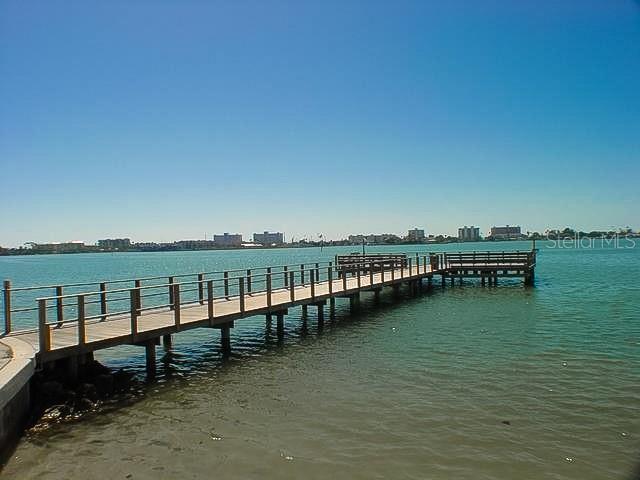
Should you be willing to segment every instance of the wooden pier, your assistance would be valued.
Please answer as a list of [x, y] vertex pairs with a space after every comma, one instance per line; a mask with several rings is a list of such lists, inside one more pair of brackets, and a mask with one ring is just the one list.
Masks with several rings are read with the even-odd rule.
[[[524, 252], [479, 252], [455, 253], [352, 255], [336, 256], [336, 261], [213, 272], [90, 283], [12, 288], [11, 281], [5, 281], [3, 290], [5, 335], [15, 336], [35, 348], [38, 366], [43, 367], [57, 361], [67, 361], [69, 370], [75, 370], [97, 350], [126, 344], [144, 346], [146, 350], [148, 374], [154, 375], [156, 348], [162, 338], [166, 346], [170, 346], [172, 333], [203, 327], [220, 329], [222, 348], [227, 353], [230, 349], [230, 335], [236, 321], [258, 315], [265, 315], [268, 321], [276, 317], [278, 334], [283, 335], [285, 317], [289, 309], [300, 306], [305, 310], [315, 307], [319, 324], [324, 321], [326, 305], [333, 312], [336, 297], [348, 297], [352, 310], [358, 307], [361, 292], [372, 291], [377, 295], [385, 287], [399, 288], [404, 283], [417, 292], [425, 281], [432, 287], [434, 277], [440, 277], [440, 284], [444, 288], [449, 278], [453, 286], [455, 279], [478, 278], [482, 285], [496, 285], [500, 277], [521, 277], [529, 286], [534, 280], [536, 254], [536, 250]], [[12, 318], [18, 314], [32, 314], [37, 321], [32, 328], [12, 329]], [[15, 305], [14, 300], [30, 296], [35, 305]]]

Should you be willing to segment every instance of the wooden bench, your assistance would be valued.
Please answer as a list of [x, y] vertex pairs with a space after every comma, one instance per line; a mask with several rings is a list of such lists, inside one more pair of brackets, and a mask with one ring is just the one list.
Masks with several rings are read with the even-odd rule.
[[340, 278], [345, 274], [354, 274], [359, 271], [364, 274], [369, 273], [371, 270], [375, 271], [395, 269], [406, 267], [408, 263], [406, 254], [352, 254], [348, 255], [336, 255], [335, 260], [336, 269]]

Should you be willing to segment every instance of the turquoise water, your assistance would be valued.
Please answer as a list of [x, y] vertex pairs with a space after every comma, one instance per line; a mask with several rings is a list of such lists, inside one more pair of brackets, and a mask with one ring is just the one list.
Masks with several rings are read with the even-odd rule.
[[[219, 332], [205, 329], [175, 335], [173, 351], [159, 360], [158, 380], [145, 386], [136, 399], [83, 419], [25, 435], [2, 472], [6, 478], [105, 478], [175, 478], [333, 478], [606, 479], [629, 478], [640, 459], [640, 290], [640, 249], [596, 245], [592, 248], [550, 248], [552, 244], [540, 244], [536, 286], [528, 289], [516, 282], [486, 289], [472, 282], [412, 298], [383, 295], [379, 306], [365, 293], [360, 314], [350, 316], [347, 303], [339, 302], [337, 316], [319, 332], [312, 315], [303, 323], [297, 308], [287, 316], [284, 342], [265, 327], [264, 318], [243, 319], [232, 332], [232, 356], [224, 361], [219, 348]], [[107, 254], [0, 258], [0, 276], [12, 279], [14, 285], [84, 281], [322, 260], [354, 248], [280, 250]], [[143, 348], [123, 347], [100, 353], [97, 358], [110, 366], [129, 368], [142, 376], [144, 362]], [[530, 243], [441, 245], [436, 250], [530, 248]], [[376, 248], [380, 251], [424, 251], [419, 247]]]

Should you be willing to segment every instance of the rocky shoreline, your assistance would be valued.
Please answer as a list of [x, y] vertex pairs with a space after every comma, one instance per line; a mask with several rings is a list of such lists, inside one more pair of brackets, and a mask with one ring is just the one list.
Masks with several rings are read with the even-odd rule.
[[36, 373], [33, 377], [31, 385], [33, 401], [28, 423], [27, 430], [43, 430], [55, 424], [70, 420], [76, 420], [88, 413], [98, 410], [106, 404], [134, 398], [133, 392], [140, 390], [141, 384], [132, 373], [122, 370], [113, 371], [96, 360], [92, 360], [84, 366], [78, 378], [73, 379], [66, 376], [65, 369], [61, 368]]

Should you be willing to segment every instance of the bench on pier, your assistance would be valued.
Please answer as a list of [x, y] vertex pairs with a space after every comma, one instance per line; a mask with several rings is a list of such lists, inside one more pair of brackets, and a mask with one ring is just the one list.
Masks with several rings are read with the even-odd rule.
[[383, 269], [388, 270], [402, 268], [407, 266], [408, 262], [406, 254], [352, 254], [348, 255], [336, 255], [335, 260], [336, 269], [339, 278], [346, 274], [354, 274], [359, 271], [364, 274], [368, 273], [371, 271], [378, 272]]
[[444, 256], [445, 267], [450, 274], [466, 272], [468, 276], [472, 272], [477, 272], [483, 274], [500, 271], [509, 272], [515, 272], [515, 275], [522, 275], [531, 271], [535, 268], [536, 258], [536, 251], [525, 252], [517, 251], [515, 252], [484, 252], [446, 253]]

